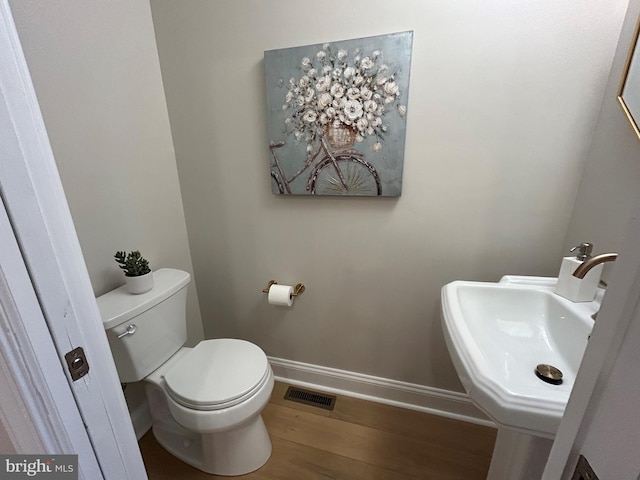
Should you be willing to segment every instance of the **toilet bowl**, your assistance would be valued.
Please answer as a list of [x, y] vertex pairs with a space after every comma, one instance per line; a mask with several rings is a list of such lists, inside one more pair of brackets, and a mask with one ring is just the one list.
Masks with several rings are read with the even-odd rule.
[[190, 278], [188, 273], [172, 269], [154, 271], [154, 289], [141, 295], [131, 295], [122, 287], [106, 294], [97, 299], [121, 382], [144, 381], [152, 422], [153, 433], [160, 445], [179, 459], [207, 473], [222, 475], [242, 475], [260, 468], [271, 456], [271, 443], [260, 414], [268, 402], [274, 385], [273, 372], [263, 351], [252, 343], [237, 339], [220, 339], [206, 340], [191, 348], [183, 346], [186, 340], [186, 321], [185, 313], [186, 291]]

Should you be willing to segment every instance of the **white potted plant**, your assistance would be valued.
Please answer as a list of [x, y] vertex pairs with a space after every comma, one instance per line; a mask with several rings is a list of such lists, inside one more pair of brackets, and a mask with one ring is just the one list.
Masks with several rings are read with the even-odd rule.
[[126, 283], [128, 291], [133, 294], [141, 294], [150, 291], [153, 287], [153, 275], [149, 266], [149, 262], [141, 255], [139, 251], [132, 251], [128, 253], [123, 251], [118, 251], [114, 256], [120, 268], [124, 270]]

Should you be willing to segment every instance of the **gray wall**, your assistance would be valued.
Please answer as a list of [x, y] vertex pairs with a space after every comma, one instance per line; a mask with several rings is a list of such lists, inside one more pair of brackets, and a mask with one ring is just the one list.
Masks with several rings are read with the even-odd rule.
[[[565, 245], [567, 249], [578, 243], [589, 241], [595, 244], [595, 254], [610, 251], [616, 252], [620, 248], [632, 210], [640, 200], [640, 141], [633, 130], [617, 99], [618, 91], [625, 66], [629, 47], [634, 31], [639, 7], [636, 1], [631, 1], [628, 15], [615, 57], [597, 125], [589, 151], [568, 230]], [[607, 271], [611, 270], [611, 265], [607, 265]]]
[[[496, 281], [503, 274], [557, 275], [573, 206], [626, 5], [626, 0], [478, 2], [470, 0], [457, 2], [326, 0], [321, 6], [311, 1], [151, 0], [152, 10], [179, 171], [206, 337], [236, 336], [253, 340], [273, 356], [448, 389], [461, 389], [441, 336], [439, 294], [442, 285], [455, 279]], [[414, 35], [403, 194], [399, 199], [289, 198], [274, 196], [270, 192], [262, 57], [265, 50], [413, 29]], [[282, 283], [304, 282], [308, 289], [291, 310], [268, 306], [261, 290], [272, 277]]]
[[[18, 0], [10, 3], [44, 118], [95, 294], [100, 295], [124, 283], [124, 277], [112, 258], [116, 250], [139, 250], [150, 260], [152, 268], [175, 267], [192, 272], [192, 266], [174, 153], [149, 4], [144, 0], [113, 0], [108, 2]], [[188, 332], [190, 344], [203, 338], [202, 325], [195, 284], [191, 284], [188, 302]]]

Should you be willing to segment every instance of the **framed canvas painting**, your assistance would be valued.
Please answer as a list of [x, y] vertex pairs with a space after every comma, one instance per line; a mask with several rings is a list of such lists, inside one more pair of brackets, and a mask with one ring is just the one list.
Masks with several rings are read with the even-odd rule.
[[401, 196], [407, 111], [413, 32], [402, 32], [378, 36], [266, 51], [264, 56], [271, 183], [273, 194], [306, 195]]

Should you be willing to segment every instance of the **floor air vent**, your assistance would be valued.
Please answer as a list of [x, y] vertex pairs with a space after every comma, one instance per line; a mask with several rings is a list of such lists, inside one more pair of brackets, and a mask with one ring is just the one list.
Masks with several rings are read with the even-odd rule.
[[289, 386], [285, 394], [284, 399], [320, 408], [328, 410], [333, 410], [335, 405], [336, 397], [334, 396], [307, 390], [297, 387]]

